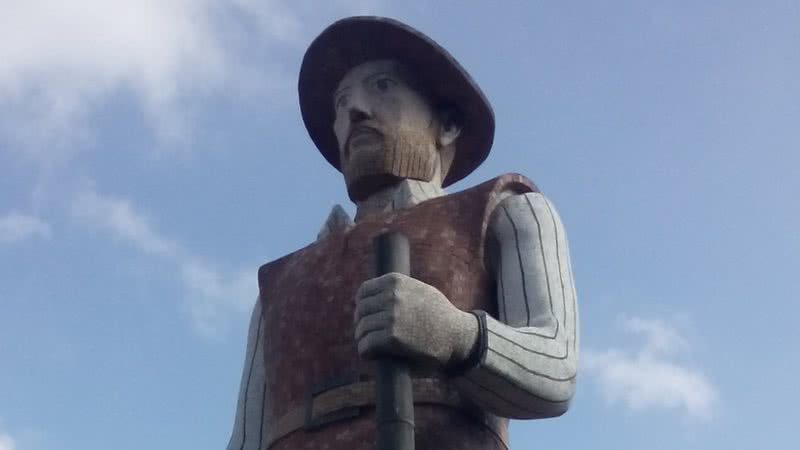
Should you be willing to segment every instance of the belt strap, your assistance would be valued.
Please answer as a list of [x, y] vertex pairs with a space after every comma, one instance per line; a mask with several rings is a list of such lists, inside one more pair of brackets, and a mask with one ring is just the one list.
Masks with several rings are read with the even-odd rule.
[[[285, 414], [270, 423], [267, 430], [266, 446], [267, 450], [277, 441], [295, 431], [302, 429], [308, 431], [316, 429], [330, 423], [360, 416], [362, 408], [375, 404], [375, 380], [363, 381], [312, 391], [307, 396], [305, 404], [292, 408]], [[466, 404], [456, 389], [439, 378], [419, 378], [411, 380], [415, 404], [436, 404], [461, 409], [466, 408]], [[492, 421], [484, 421], [498, 437], [503, 436]]]

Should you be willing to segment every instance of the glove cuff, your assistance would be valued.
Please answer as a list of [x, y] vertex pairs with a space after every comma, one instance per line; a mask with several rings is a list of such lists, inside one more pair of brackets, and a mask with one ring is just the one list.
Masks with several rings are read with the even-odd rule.
[[484, 361], [488, 346], [486, 316], [487, 312], [480, 310], [469, 311], [475, 316], [478, 322], [478, 337], [475, 344], [466, 358], [462, 361], [444, 370], [445, 375], [452, 377], [460, 376], [472, 369], [478, 366]]

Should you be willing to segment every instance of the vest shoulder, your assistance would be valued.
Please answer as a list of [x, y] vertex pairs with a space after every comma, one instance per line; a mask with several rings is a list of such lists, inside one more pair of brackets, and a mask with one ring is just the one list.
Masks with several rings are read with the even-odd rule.
[[481, 193], [492, 196], [499, 196], [504, 193], [519, 194], [523, 194], [531, 192], [540, 192], [537, 186], [526, 176], [516, 173], [506, 173], [454, 194], [455, 195], [465, 195]]
[[260, 266], [257, 273], [259, 282], [260, 283], [267, 279], [271, 271], [275, 270], [287, 263], [289, 263], [303, 253], [312, 250], [317, 245], [319, 241], [314, 241], [301, 248], [265, 263]]

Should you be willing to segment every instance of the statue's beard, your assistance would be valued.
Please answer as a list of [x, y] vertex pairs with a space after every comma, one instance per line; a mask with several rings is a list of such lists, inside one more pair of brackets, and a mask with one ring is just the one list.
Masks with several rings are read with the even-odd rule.
[[428, 134], [417, 132], [396, 133], [384, 132], [381, 145], [373, 145], [351, 150], [343, 166], [343, 171], [350, 198], [357, 202], [365, 199], [371, 195], [404, 179], [413, 179], [427, 182], [433, 180], [436, 171], [437, 153], [432, 137]]

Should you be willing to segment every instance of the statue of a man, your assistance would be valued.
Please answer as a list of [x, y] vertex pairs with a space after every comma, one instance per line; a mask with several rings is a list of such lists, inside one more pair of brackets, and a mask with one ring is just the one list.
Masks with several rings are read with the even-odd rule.
[[[259, 298], [252, 317], [236, 418], [228, 450], [299, 449], [361, 450], [374, 448], [374, 358], [390, 355], [405, 358], [412, 369], [417, 450], [508, 449], [508, 418], [531, 419], [563, 415], [575, 391], [578, 344], [576, 300], [566, 235], [554, 206], [522, 175], [504, 175], [453, 195], [442, 189], [468, 175], [486, 158], [493, 142], [494, 120], [490, 105], [470, 76], [444, 49], [418, 31], [388, 18], [354, 17], [333, 23], [311, 44], [304, 58], [299, 79], [300, 106], [308, 132], [322, 155], [341, 172], [357, 211], [353, 222], [339, 205], [334, 208], [314, 244], [262, 266], [259, 272]], [[400, 231], [410, 241], [411, 273], [374, 276], [372, 240], [385, 231]]]

